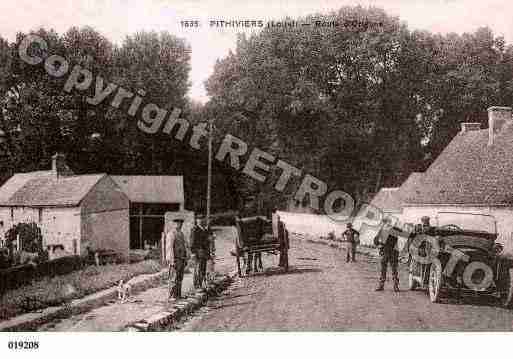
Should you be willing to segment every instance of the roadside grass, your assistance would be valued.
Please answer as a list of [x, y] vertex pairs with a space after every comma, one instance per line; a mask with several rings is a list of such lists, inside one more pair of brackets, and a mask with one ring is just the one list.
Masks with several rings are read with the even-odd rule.
[[97, 267], [95, 266], [89, 266], [81, 270], [65, 275], [47, 278], [34, 282], [30, 285], [13, 290], [7, 291], [0, 299], [0, 321], [6, 320], [15, 316], [53, 306], [61, 305], [70, 301], [114, 286], [121, 280], [127, 281], [132, 278], [139, 275], [155, 273], [161, 270], [161, 264], [157, 261], [151, 259], [135, 263], [125, 264], [111, 264]]

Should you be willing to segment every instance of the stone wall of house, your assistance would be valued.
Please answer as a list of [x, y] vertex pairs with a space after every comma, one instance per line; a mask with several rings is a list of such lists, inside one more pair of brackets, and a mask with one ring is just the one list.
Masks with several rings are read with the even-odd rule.
[[82, 201], [81, 206], [81, 227], [82, 235], [80, 245], [85, 254], [87, 246], [94, 250], [101, 249], [105, 249], [114, 250], [119, 253], [124, 260], [128, 260], [129, 256], [129, 202], [128, 198], [115, 183], [110, 177], [104, 177], [91, 190]]
[[34, 222], [41, 228], [43, 237], [43, 246], [62, 244], [67, 253], [80, 255], [80, 240], [81, 236], [80, 223], [80, 207], [46, 208], [20, 207], [2, 207], [0, 210], [0, 220], [4, 222], [4, 227], [6, 231], [16, 224]]
[[119, 210], [113, 210], [93, 213], [89, 212], [82, 215], [82, 232], [83, 234], [81, 244], [82, 251], [86, 253], [88, 246], [93, 250], [113, 250], [117, 252], [123, 260], [129, 260], [129, 213], [128, 209], [123, 209]]

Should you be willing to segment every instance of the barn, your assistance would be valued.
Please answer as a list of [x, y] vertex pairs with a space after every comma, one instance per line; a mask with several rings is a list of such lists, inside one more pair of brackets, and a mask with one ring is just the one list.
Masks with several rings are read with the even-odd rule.
[[488, 112], [488, 128], [482, 130], [479, 123], [461, 123], [461, 130], [427, 170], [420, 177], [415, 185], [404, 196], [402, 220], [406, 222], [417, 223], [422, 216], [428, 216], [435, 219], [438, 212], [467, 212], [481, 214], [493, 215], [497, 220], [498, 240], [503, 243], [506, 251], [513, 252], [513, 128], [512, 109], [508, 107], [489, 107]]
[[108, 174], [75, 175], [66, 165], [64, 155], [56, 154], [52, 159], [52, 170], [14, 174], [0, 189], [0, 219], [6, 229], [22, 222], [35, 222], [41, 229], [43, 236], [43, 246], [61, 245], [67, 253], [77, 255], [86, 254], [86, 248], [115, 250], [124, 260], [129, 258], [129, 199]]
[[148, 246], [157, 247], [161, 238], [165, 223], [165, 213], [183, 211], [185, 198], [184, 191], [183, 176], [151, 176], [147, 175], [139, 176], [115, 176], [111, 176], [114, 181], [125, 194], [129, 200], [130, 242], [130, 249], [142, 249]]

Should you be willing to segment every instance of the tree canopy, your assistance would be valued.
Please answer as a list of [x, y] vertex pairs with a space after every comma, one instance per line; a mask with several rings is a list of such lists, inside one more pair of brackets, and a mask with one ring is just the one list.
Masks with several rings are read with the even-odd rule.
[[[193, 125], [215, 117], [215, 144], [229, 133], [326, 182], [330, 188], [344, 190], [358, 200], [365, 200], [382, 186], [398, 186], [412, 171], [424, 171], [460, 129], [460, 122], [480, 122], [485, 128], [487, 106], [511, 104], [513, 97], [513, 48], [488, 28], [480, 28], [472, 33], [443, 35], [411, 29], [398, 18], [387, 15], [381, 8], [341, 7], [338, 11], [293, 19], [312, 26], [288, 29], [267, 27], [249, 36], [239, 35], [235, 49], [217, 62], [213, 73], [205, 83], [210, 101], [204, 106], [188, 98], [191, 48], [186, 41], [167, 32], [140, 32], [127, 36], [118, 46], [92, 27], [72, 28], [63, 34], [45, 28], [34, 31], [48, 42], [52, 54], [57, 54], [103, 78], [134, 93], [170, 112], [177, 107]], [[204, 148], [198, 151], [188, 146], [188, 139], [179, 141], [164, 133], [148, 134], [136, 128], [138, 118], [127, 115], [128, 103], [118, 109], [111, 106], [112, 97], [93, 107], [86, 99], [94, 94], [94, 85], [86, 91], [62, 91], [66, 78], [50, 78], [42, 67], [25, 64], [17, 54], [18, 46], [26, 34], [20, 33], [12, 43], [0, 37], [0, 130], [5, 140], [0, 146], [0, 171], [3, 181], [14, 173], [48, 168], [54, 152], [64, 152], [75, 173], [104, 172], [114, 174], [155, 174], [184, 175], [189, 208], [203, 210], [205, 205], [207, 155]], [[278, 174], [273, 170], [266, 183], [259, 183], [224, 164], [214, 162], [214, 211], [237, 207], [241, 199], [257, 196], [260, 210], [283, 205], [297, 186], [298, 178], [281, 194], [272, 188]], [[336, 22], [339, 26], [315, 26], [315, 21]]]
[[[506, 46], [503, 38], [494, 36], [489, 28], [481, 28], [471, 34], [433, 34], [426, 31], [411, 31], [405, 23], [377, 8], [345, 7], [329, 14], [319, 14], [296, 20], [300, 23], [335, 22], [340, 26], [325, 27], [311, 26], [295, 30], [267, 28], [256, 34], [239, 37], [235, 50], [216, 64], [214, 74], [207, 80], [207, 90], [213, 106], [227, 131], [262, 149], [286, 159], [292, 164], [326, 182], [332, 188], [341, 189], [353, 195], [356, 200], [363, 200], [382, 186], [398, 186], [412, 171], [423, 171], [457, 133], [460, 122], [486, 122], [486, 107], [511, 103], [511, 81], [513, 77], [511, 56], [512, 46]], [[263, 185], [259, 191], [268, 192]]]

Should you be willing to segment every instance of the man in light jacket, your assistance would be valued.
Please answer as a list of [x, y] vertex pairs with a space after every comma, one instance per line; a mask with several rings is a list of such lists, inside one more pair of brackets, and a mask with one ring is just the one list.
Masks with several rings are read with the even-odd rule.
[[184, 234], [182, 231], [183, 219], [175, 219], [176, 228], [169, 233], [169, 241], [168, 243], [170, 251], [170, 267], [169, 271], [171, 280], [174, 274], [175, 279], [174, 284], [170, 291], [170, 295], [172, 295], [177, 299], [182, 298], [181, 292], [182, 288], [182, 283], [185, 269], [190, 256]]

